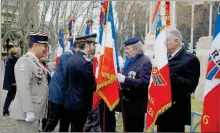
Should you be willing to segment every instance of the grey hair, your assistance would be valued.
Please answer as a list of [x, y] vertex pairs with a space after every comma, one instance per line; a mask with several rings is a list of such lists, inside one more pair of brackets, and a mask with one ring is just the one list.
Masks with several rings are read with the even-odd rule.
[[173, 39], [177, 39], [179, 43], [180, 46], [182, 43], [182, 36], [179, 30], [177, 29], [171, 29], [167, 31], [169, 35], [171, 35], [172, 40]]
[[132, 45], [135, 50], [136, 48], [137, 54], [144, 54], [144, 52], [143, 43], [140, 41], [138, 41], [138, 42]]

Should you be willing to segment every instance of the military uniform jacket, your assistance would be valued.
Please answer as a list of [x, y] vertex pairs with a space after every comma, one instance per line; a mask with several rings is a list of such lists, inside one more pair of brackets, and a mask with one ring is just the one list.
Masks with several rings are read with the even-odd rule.
[[68, 85], [68, 86], [64, 88], [68, 90], [66, 90], [68, 94], [66, 99], [65, 106], [66, 108], [74, 110], [83, 110], [87, 111], [91, 110], [92, 106], [93, 98], [93, 93], [96, 89], [96, 84], [91, 61], [90, 61], [85, 53], [81, 51], [78, 51], [77, 54], [73, 55], [68, 61], [66, 73], [66, 85]]
[[38, 120], [44, 118], [44, 117], [46, 113], [46, 109], [48, 93], [47, 76], [47, 72], [44, 67], [40, 62], [34, 55], [29, 52], [28, 53], [20, 58], [17, 62], [14, 69], [15, 71], [15, 77], [17, 85], [17, 90], [16, 95], [11, 107], [11, 113], [10, 117], [14, 118], [15, 119], [24, 120], [26, 117], [26, 112], [34, 112], [35, 114], [35, 118]]

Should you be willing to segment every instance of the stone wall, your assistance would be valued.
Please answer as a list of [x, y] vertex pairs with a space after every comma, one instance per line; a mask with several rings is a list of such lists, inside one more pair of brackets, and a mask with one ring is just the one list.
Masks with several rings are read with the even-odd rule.
[[200, 77], [199, 84], [196, 89], [195, 94], [195, 98], [200, 101], [203, 101], [204, 97], [205, 81], [207, 65], [208, 61], [208, 57], [210, 52], [210, 48], [212, 43], [212, 37], [201, 37], [197, 43], [196, 54], [197, 58], [198, 57], [200, 61]]
[[155, 41], [155, 34], [148, 34], [145, 38], [145, 42], [143, 43], [145, 43], [144, 47], [145, 53], [145, 55], [151, 59], [152, 62], [153, 57], [153, 53]]

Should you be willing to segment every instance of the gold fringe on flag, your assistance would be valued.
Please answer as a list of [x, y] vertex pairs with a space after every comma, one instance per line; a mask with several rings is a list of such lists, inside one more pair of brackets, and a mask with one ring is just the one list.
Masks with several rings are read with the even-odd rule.
[[167, 104], [160, 109], [156, 114], [155, 118], [153, 122], [149, 127], [147, 130], [147, 132], [151, 132], [150, 131], [153, 127], [154, 126], [157, 119], [159, 115], [163, 114], [163, 113], [171, 107], [172, 103], [173, 102], [171, 102]]
[[111, 110], [112, 112], [115, 107], [119, 102], [119, 97], [115, 102], [114, 104], [113, 102], [113, 105], [110, 104], [104, 94], [99, 90], [97, 90], [97, 92], [99, 95], [105, 102], [109, 108], [110, 112]]

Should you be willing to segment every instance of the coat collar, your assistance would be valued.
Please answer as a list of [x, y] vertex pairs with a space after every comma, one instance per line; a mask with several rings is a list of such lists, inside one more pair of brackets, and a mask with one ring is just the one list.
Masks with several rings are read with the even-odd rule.
[[179, 47], [171, 56], [173, 56], [171, 58], [175, 56], [182, 48], [183, 47]]
[[138, 61], [140, 60], [141, 56], [143, 56], [143, 54], [137, 54], [135, 60], [131, 63], [128, 65], [126, 69], [124, 69], [122, 73], [127, 73], [128, 72], [132, 69], [134, 69], [132, 68], [136, 66]]
[[87, 61], [91, 61], [91, 60], [88, 56], [84, 51], [79, 50], [78, 52], [77, 50], [77, 54], [82, 55], [80, 56], [84, 56], [82, 57]]
[[40, 61], [33, 53], [29, 52], [26, 54], [30, 56], [33, 58], [33, 62], [35, 62], [37, 66], [38, 66], [43, 69], [43, 70], [46, 74], [47, 71], [46, 71], [44, 66]]
[[82, 55], [88, 55], [84, 52], [85, 51], [79, 50], [78, 49], [77, 54]]
[[186, 52], [186, 50], [182, 47], [170, 60], [169, 58], [169, 62], [171, 60], [173, 60], [181, 55], [181, 54]]
[[39, 60], [33, 53], [29, 52], [27, 52], [28, 55], [33, 57], [34, 60], [39, 61]]
[[9, 56], [14, 60], [16, 60], [20, 57], [16, 56], [12, 55], [13, 56]]

